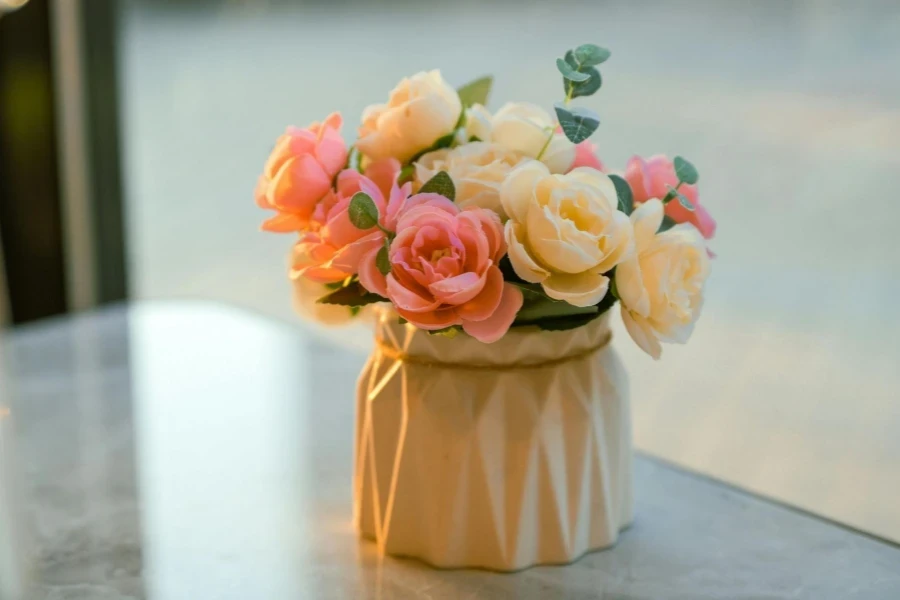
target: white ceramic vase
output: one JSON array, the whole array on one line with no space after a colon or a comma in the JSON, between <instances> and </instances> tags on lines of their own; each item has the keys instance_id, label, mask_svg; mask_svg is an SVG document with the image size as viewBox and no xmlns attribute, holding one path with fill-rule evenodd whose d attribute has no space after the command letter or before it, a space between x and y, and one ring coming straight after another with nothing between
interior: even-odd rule
<instances>
[{"instance_id":1,"label":"white ceramic vase","mask_svg":"<svg viewBox=\"0 0 900 600\"><path fill-rule=\"evenodd\" d=\"M497 343L486 345L462 334L450 339L398 324L396 315L384 310L376 318L376 346L360 377L358 387L354 495L355 522L362 536L375 540L381 553L413 557L442 568L479 567L503 572L541 564L571 563L587 552L611 546L632 519L632 451L627 379L620 361L610 344L608 314L574 330L551 332L516 327Z\"/></svg>"}]
</instances>

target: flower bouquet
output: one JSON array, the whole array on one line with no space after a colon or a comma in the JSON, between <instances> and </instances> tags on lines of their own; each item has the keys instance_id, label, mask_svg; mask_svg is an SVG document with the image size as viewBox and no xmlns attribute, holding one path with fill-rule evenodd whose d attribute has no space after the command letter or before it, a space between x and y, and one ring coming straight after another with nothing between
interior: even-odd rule
<instances>
[{"instance_id":1,"label":"flower bouquet","mask_svg":"<svg viewBox=\"0 0 900 600\"><path fill-rule=\"evenodd\" d=\"M611 56L605 48L585 43L555 60L564 85L553 115L530 103L508 103L493 114L486 108L492 80L487 76L455 90L434 70L401 80L386 102L366 108L355 144L348 147L340 135L342 117L335 113L305 129L289 128L278 140L255 190L258 206L276 211L262 229L299 235L291 256L290 276L303 297L315 296L317 305L350 318L376 303L375 348L359 380L354 518L362 534L377 541L382 552L416 557L438 566L514 570L535 564L568 563L587 551L610 546L631 519L631 448L626 376L610 344L609 311L618 301L627 332L644 351L659 359L662 342L686 342L699 315L711 262L705 240L714 234L715 223L697 199L698 170L682 157L631 158L623 173L612 173L600 162L589 139L601 123L593 110L572 103L601 89L599 66Z\"/></svg>"}]
</instances>

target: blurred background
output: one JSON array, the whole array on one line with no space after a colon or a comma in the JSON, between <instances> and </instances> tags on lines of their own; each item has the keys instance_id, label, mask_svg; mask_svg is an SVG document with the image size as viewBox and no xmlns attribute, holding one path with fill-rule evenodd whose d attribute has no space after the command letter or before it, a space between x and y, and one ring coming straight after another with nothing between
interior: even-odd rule
<instances>
[{"instance_id":1,"label":"blurred background","mask_svg":"<svg viewBox=\"0 0 900 600\"><path fill-rule=\"evenodd\" d=\"M277 135L289 124L303 126L338 109L345 117L345 135L352 138L364 106L384 100L399 78L438 66L448 81L458 86L485 73L495 75L491 109L515 99L551 106L562 88L553 60L575 45L590 41L612 49L601 92L587 101L601 116L602 126L593 139L606 166L621 170L631 155L683 154L699 167L701 200L718 221L717 255L703 316L689 345L667 348L659 364L647 359L631 342L617 344L632 376L635 441L640 450L877 534L900 541L900 316L900 253L895 242L900 208L900 11L900 2L826 1L680 2L409 0L325 1L0 0L0 322L10 325L123 300L202 298L245 307L361 351L371 335L361 327L324 333L293 315L285 262L292 239L258 232L263 215L252 201L252 188Z\"/></svg>"}]
</instances>

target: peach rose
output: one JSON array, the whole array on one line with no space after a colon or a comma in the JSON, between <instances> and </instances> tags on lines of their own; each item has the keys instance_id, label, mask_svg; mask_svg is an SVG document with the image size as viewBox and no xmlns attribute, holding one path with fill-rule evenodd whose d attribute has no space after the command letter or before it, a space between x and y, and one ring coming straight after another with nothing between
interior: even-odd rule
<instances>
[{"instance_id":1,"label":"peach rose","mask_svg":"<svg viewBox=\"0 0 900 600\"><path fill-rule=\"evenodd\" d=\"M344 170L338 175L337 189L330 192L316 207L311 216L309 229L301 234L293 252L291 277L296 279L302 277L320 283L331 283L341 281L352 275L356 274L361 257L372 248L380 248L385 234L375 226L365 231L358 229L350 221L348 211L352 197L359 191L369 194L378 209L382 227L393 227L396 220L396 212L410 192L411 183L398 188L396 181L399 165L395 160L372 162L364 176L353 170Z\"/></svg>"},{"instance_id":2,"label":"peach rose","mask_svg":"<svg viewBox=\"0 0 900 600\"><path fill-rule=\"evenodd\" d=\"M678 181L672 160L663 155L655 155L646 160L636 156L628 161L624 177L631 187L635 206L652 198L662 199L669 191L668 186L675 187ZM685 185L680 186L679 191L690 200L695 207L695 211L689 211L676 200L665 205L665 213L677 223L690 223L700 231L704 238L709 239L715 235L716 223L709 213L699 202L697 185Z\"/></svg>"},{"instance_id":3,"label":"peach rose","mask_svg":"<svg viewBox=\"0 0 900 600\"><path fill-rule=\"evenodd\" d=\"M417 327L428 330L437 330L457 325L479 341L490 343L502 337L510 327L523 303L522 292L515 286L504 281L498 265L506 250L501 223L497 215L491 211L474 207L464 210L440 195L427 193L410 197L397 220L396 235L389 248L390 271L385 277L376 266L377 247L364 256L359 272L360 283L367 289L390 299L400 315Z\"/></svg>"},{"instance_id":4,"label":"peach rose","mask_svg":"<svg viewBox=\"0 0 900 600\"><path fill-rule=\"evenodd\" d=\"M516 273L525 281L541 284L544 291L550 298L565 301L575 306L586 307L599 303L608 291L609 279L605 274L627 256L633 248L631 223L627 215L617 209L618 203L615 187L608 176L592 168L578 168L565 175L552 175L543 163L530 161L512 171L501 187L500 197L509 219L505 227L510 261Z\"/></svg>"},{"instance_id":5,"label":"peach rose","mask_svg":"<svg viewBox=\"0 0 900 600\"><path fill-rule=\"evenodd\" d=\"M279 137L260 177L255 192L256 203L262 208L275 210L278 214L263 223L262 229L274 232L290 232L305 229L318 202L330 191L334 177L346 165L348 152L339 132L342 122L340 114L332 113L321 123L313 123L306 129L291 127Z\"/></svg>"},{"instance_id":6,"label":"peach rose","mask_svg":"<svg viewBox=\"0 0 900 600\"><path fill-rule=\"evenodd\" d=\"M500 145L483 142L472 142L450 149L438 150L425 155L415 164L416 190L441 171L446 171L453 181L456 189L455 201L460 207L475 206L492 210L500 215L502 220L506 218L499 197L499 190L502 183L511 170L523 160L522 156L506 149Z\"/></svg>"},{"instance_id":7,"label":"peach rose","mask_svg":"<svg viewBox=\"0 0 900 600\"><path fill-rule=\"evenodd\" d=\"M419 73L403 80L391 92L388 103L368 106L363 113L357 146L361 153L371 159L395 158L404 163L419 152L432 146L438 139L453 132L462 111L462 106L457 92L442 79L439 70Z\"/></svg>"}]
</instances>

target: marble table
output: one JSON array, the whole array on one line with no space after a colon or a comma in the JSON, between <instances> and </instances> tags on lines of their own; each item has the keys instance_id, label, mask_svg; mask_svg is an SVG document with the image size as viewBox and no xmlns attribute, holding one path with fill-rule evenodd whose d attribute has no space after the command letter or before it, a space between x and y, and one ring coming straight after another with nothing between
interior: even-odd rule
<instances>
[{"instance_id":1,"label":"marble table","mask_svg":"<svg viewBox=\"0 0 900 600\"><path fill-rule=\"evenodd\" d=\"M900 598L900 547L639 454L636 458L636 521L615 548L589 555L568 567L540 567L509 576L479 571L439 571L410 560L377 557L372 543L359 541L350 523L354 379L365 357L293 327L220 305L193 302L137 304L0 332L0 403L9 409L0 421L0 599L138 599L426 598L793 599Z\"/></svg>"}]
</instances>

